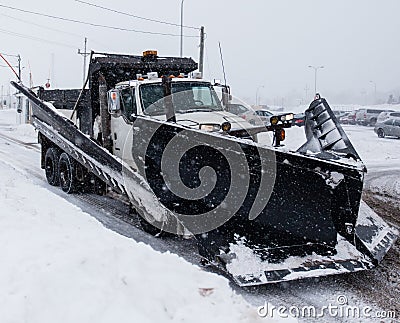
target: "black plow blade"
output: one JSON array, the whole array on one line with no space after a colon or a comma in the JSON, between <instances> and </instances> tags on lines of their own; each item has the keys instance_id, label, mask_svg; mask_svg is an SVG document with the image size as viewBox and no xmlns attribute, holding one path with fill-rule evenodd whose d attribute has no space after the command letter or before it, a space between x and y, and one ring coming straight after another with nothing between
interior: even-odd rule
<instances>
[{"instance_id":1,"label":"black plow blade","mask_svg":"<svg viewBox=\"0 0 400 323\"><path fill-rule=\"evenodd\" d=\"M307 142L295 152L276 152L276 178L273 191L267 205L258 217L249 219L245 210L223 226L199 238L201 253L210 259L217 258L239 286L249 286L366 270L377 266L398 238L399 232L387 224L361 200L363 181L366 169L360 158L325 99L319 99L312 102L306 113L306 132Z\"/></svg>"}]
</instances>

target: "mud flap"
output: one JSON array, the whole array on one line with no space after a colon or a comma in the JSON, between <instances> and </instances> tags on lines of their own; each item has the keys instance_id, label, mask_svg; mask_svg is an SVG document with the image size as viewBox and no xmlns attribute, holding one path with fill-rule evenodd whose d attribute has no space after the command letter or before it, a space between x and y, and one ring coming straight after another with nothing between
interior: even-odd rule
<instances>
[{"instance_id":1,"label":"mud flap","mask_svg":"<svg viewBox=\"0 0 400 323\"><path fill-rule=\"evenodd\" d=\"M375 265L379 263L397 239L399 235L399 231L396 229L391 227L382 220L365 202L361 201L359 213L355 230L356 241L356 245L359 250L361 250L372 258Z\"/></svg>"}]
</instances>

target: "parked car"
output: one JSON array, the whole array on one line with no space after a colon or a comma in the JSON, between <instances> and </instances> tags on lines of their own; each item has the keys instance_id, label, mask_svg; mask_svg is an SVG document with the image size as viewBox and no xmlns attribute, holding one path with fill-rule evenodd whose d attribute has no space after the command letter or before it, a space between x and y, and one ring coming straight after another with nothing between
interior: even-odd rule
<instances>
[{"instance_id":1,"label":"parked car","mask_svg":"<svg viewBox=\"0 0 400 323\"><path fill-rule=\"evenodd\" d=\"M348 112L342 115L337 117L337 118L339 122L339 123L346 124L347 124L348 119L347 118L350 113L351 112Z\"/></svg>"},{"instance_id":2,"label":"parked car","mask_svg":"<svg viewBox=\"0 0 400 323\"><path fill-rule=\"evenodd\" d=\"M377 123L381 123L389 119L394 118L392 119L400 118L400 112L394 112L384 111L379 114L377 119Z\"/></svg>"},{"instance_id":3,"label":"parked car","mask_svg":"<svg viewBox=\"0 0 400 323\"><path fill-rule=\"evenodd\" d=\"M336 110L333 110L333 112L338 119L345 114L349 112L346 111Z\"/></svg>"},{"instance_id":4,"label":"parked car","mask_svg":"<svg viewBox=\"0 0 400 323\"><path fill-rule=\"evenodd\" d=\"M342 124L349 124L353 125L356 124L355 117L356 119L356 112L348 112L338 118L339 122Z\"/></svg>"},{"instance_id":5,"label":"parked car","mask_svg":"<svg viewBox=\"0 0 400 323\"><path fill-rule=\"evenodd\" d=\"M368 109L361 109L357 111L355 120L357 124L375 126L378 117L381 112L395 112L392 110L388 110Z\"/></svg>"},{"instance_id":6,"label":"parked car","mask_svg":"<svg viewBox=\"0 0 400 323\"><path fill-rule=\"evenodd\" d=\"M264 123L264 124L269 125L270 123L270 117L273 116L273 113L267 110L263 109L258 109L260 110L256 110L255 113Z\"/></svg>"},{"instance_id":7,"label":"parked car","mask_svg":"<svg viewBox=\"0 0 400 323\"><path fill-rule=\"evenodd\" d=\"M228 106L228 111L232 113L240 116L240 115L245 113L249 111L249 108L241 104L230 103Z\"/></svg>"},{"instance_id":8,"label":"parked car","mask_svg":"<svg viewBox=\"0 0 400 323\"><path fill-rule=\"evenodd\" d=\"M398 118L396 119L389 119L381 123L377 123L374 129L375 133L377 133L378 137L383 138L386 136L394 136L400 138L400 119Z\"/></svg>"},{"instance_id":9,"label":"parked car","mask_svg":"<svg viewBox=\"0 0 400 323\"><path fill-rule=\"evenodd\" d=\"M292 122L293 127L295 125L301 127L299 126L304 126L305 124L305 113L298 113L300 114L295 114Z\"/></svg>"},{"instance_id":10,"label":"parked car","mask_svg":"<svg viewBox=\"0 0 400 323\"><path fill-rule=\"evenodd\" d=\"M269 117L273 115L270 111L263 109L259 109L255 110L249 107L239 103L230 103L228 106L228 110L232 113L237 115L241 117L251 124L254 125L260 125L269 124Z\"/></svg>"}]
</instances>

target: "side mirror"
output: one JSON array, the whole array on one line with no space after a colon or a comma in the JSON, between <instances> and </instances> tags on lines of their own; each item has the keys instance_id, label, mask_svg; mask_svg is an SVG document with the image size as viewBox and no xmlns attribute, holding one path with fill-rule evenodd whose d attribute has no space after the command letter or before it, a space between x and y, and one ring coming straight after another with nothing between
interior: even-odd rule
<instances>
[{"instance_id":1,"label":"side mirror","mask_svg":"<svg viewBox=\"0 0 400 323\"><path fill-rule=\"evenodd\" d=\"M108 99L108 110L110 114L114 114L118 113L121 109L120 104L120 93L119 91L114 89L107 92Z\"/></svg>"},{"instance_id":2,"label":"side mirror","mask_svg":"<svg viewBox=\"0 0 400 323\"><path fill-rule=\"evenodd\" d=\"M227 106L232 99L232 97L230 93L230 87L225 85L223 86L222 87L222 102L225 107Z\"/></svg>"}]
</instances>

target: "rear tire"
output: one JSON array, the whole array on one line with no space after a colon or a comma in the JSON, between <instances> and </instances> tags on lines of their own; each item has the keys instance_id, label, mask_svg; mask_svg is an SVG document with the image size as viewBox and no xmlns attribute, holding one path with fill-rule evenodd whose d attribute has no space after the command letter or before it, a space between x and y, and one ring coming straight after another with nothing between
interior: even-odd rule
<instances>
[{"instance_id":1,"label":"rear tire","mask_svg":"<svg viewBox=\"0 0 400 323\"><path fill-rule=\"evenodd\" d=\"M57 148L51 147L47 149L45 156L45 162L44 164L45 168L45 172L46 178L49 184L53 186L58 186L59 184L59 176L58 165L60 156L60 152Z\"/></svg>"},{"instance_id":2,"label":"rear tire","mask_svg":"<svg viewBox=\"0 0 400 323\"><path fill-rule=\"evenodd\" d=\"M105 195L107 192L107 187L106 183L101 180L96 176L92 173L88 175L88 181L86 186L87 186L89 192L99 195Z\"/></svg>"},{"instance_id":3,"label":"rear tire","mask_svg":"<svg viewBox=\"0 0 400 323\"><path fill-rule=\"evenodd\" d=\"M370 126L375 126L377 121L378 120L374 118L370 120Z\"/></svg>"},{"instance_id":4,"label":"rear tire","mask_svg":"<svg viewBox=\"0 0 400 323\"><path fill-rule=\"evenodd\" d=\"M377 132L378 137L380 138L384 138L385 136L384 130L382 129L378 129Z\"/></svg>"},{"instance_id":5,"label":"rear tire","mask_svg":"<svg viewBox=\"0 0 400 323\"><path fill-rule=\"evenodd\" d=\"M76 162L67 154L64 151L60 156L58 164L59 177L61 189L65 192L69 194L76 192L79 184L79 182L76 176Z\"/></svg>"}]
</instances>

